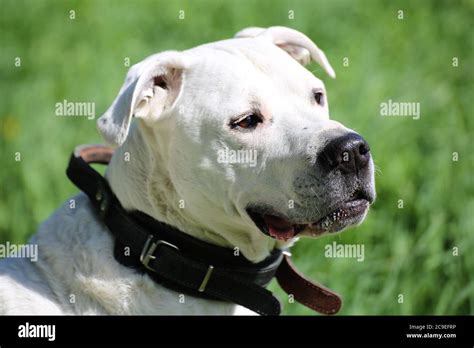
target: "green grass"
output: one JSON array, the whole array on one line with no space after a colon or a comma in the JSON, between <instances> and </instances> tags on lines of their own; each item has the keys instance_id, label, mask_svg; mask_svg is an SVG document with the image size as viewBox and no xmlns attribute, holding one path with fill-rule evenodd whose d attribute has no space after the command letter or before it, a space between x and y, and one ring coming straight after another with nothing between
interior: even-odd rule
<instances>
[{"instance_id":1,"label":"green grass","mask_svg":"<svg viewBox=\"0 0 474 348\"><path fill-rule=\"evenodd\" d=\"M378 170L376 177L378 199L364 224L337 236L298 242L293 251L295 261L303 272L340 293L344 298L343 314L474 314L474 269L473 108L472 103L474 54L473 1L375 1L371 0L301 1L110 1L1 1L0 108L0 241L24 242L60 204L77 191L64 174L70 152L76 144L101 142L93 121L85 118L61 118L54 116L55 104L63 100L95 102L97 115L105 110L118 91L127 70L123 63L126 56L134 63L153 53L168 49L184 49L206 42L227 38L246 26L285 25L303 31L324 49L338 76L334 81L327 79L316 64L309 67L326 81L332 117L359 132L369 141ZM407 117L380 117L379 104L388 100L421 102L421 118L417 121ZM358 243L365 245L365 260L324 258L324 246L335 241L339 243ZM284 304L286 314L311 314L309 310L298 304L290 304L276 284L272 285ZM76 10L76 20L69 20L70 9ZM397 10L404 10L404 20L397 19ZM21 57L21 67L14 67L15 57ZM452 67L452 57L458 57L459 67ZM185 20L178 19L178 11L185 10ZM288 10L294 10L295 20L288 19ZM349 67L343 67L343 57L349 57ZM459 161L452 161L453 152L459 153ZM21 152L22 161L15 161L16 152ZM403 294L404 303L397 303L398 294ZM453 247L458 247L459 255L453 256ZM404 204L404 209L397 208L400 198Z\"/></svg>"}]
</instances>

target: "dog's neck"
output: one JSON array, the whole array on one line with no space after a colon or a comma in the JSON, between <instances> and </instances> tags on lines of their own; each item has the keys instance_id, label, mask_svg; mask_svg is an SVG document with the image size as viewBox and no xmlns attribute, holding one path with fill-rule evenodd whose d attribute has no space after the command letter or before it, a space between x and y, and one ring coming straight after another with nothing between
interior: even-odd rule
<instances>
[{"instance_id":1,"label":"dog's neck","mask_svg":"<svg viewBox=\"0 0 474 348\"><path fill-rule=\"evenodd\" d=\"M163 143L166 139L156 139L156 135L151 130L136 123L132 127L125 143L117 149L107 169L106 176L112 189L126 210L139 210L149 215L155 219L173 226L186 233L207 242L226 247L235 248L251 261L256 262L263 260L274 247L283 247L274 240L254 231L250 231L242 224L242 230L231 231L226 235L221 231L213 230L211 226L204 226L187 213L185 208L180 207L180 198L174 187L172 178L164 164L167 163L166 151L160 151L160 147L164 147ZM225 211L220 207L215 207L215 214L225 215Z\"/></svg>"}]
</instances>

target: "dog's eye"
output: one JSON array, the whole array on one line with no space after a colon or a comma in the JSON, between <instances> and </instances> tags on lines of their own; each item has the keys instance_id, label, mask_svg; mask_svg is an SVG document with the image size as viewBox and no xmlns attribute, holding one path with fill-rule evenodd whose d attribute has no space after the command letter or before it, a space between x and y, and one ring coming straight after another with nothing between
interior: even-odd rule
<instances>
[{"instance_id":1,"label":"dog's eye","mask_svg":"<svg viewBox=\"0 0 474 348\"><path fill-rule=\"evenodd\" d=\"M251 129L256 128L257 124L262 122L262 120L259 116L255 114L253 114L246 116L238 119L238 120L231 122L231 128L236 128L236 127L244 129Z\"/></svg>"},{"instance_id":2,"label":"dog's eye","mask_svg":"<svg viewBox=\"0 0 474 348\"><path fill-rule=\"evenodd\" d=\"M323 106L324 104L324 93L319 91L315 91L314 94L314 98L319 105Z\"/></svg>"}]
</instances>

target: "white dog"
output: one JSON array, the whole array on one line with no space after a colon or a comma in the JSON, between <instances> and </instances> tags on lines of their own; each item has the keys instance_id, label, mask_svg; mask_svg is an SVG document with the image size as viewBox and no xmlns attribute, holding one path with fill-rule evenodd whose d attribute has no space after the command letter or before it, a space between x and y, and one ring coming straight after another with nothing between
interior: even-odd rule
<instances>
[{"instance_id":1,"label":"white dog","mask_svg":"<svg viewBox=\"0 0 474 348\"><path fill-rule=\"evenodd\" d=\"M124 84L112 105L98 121L99 129L107 141L119 145L105 174L109 184L125 209L141 211L190 235L212 244L236 249L249 261L258 262L266 258L274 248L286 249L300 236L318 236L326 232L332 233L361 222L375 196L372 161L367 143L356 133L329 119L328 102L323 82L302 66L313 59L332 77L336 76L323 52L305 35L289 28L272 27L267 29L249 28L242 31L233 39L207 44L181 52L169 51L151 56L130 68ZM38 245L38 262L22 259L5 259L0 264L0 314L234 314L238 306L230 303L186 296L157 284L147 275L119 264L113 257L113 237L98 219L87 196L80 192L60 208L44 223L29 242Z\"/></svg>"}]
</instances>

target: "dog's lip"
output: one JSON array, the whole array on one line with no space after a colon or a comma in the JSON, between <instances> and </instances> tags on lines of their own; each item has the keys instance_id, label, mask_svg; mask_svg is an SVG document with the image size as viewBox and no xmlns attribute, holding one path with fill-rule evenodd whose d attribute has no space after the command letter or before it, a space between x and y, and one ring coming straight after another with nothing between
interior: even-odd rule
<instances>
[{"instance_id":1,"label":"dog's lip","mask_svg":"<svg viewBox=\"0 0 474 348\"><path fill-rule=\"evenodd\" d=\"M335 206L330 212L314 222L292 222L280 215L275 215L264 212L260 213L257 209L248 208L247 213L261 232L275 239L280 240L287 241L299 235L316 237L324 234L337 232L353 224L360 223L363 219L370 205L370 200L363 198L355 198L347 201Z\"/></svg>"},{"instance_id":2,"label":"dog's lip","mask_svg":"<svg viewBox=\"0 0 474 348\"><path fill-rule=\"evenodd\" d=\"M307 225L305 229L301 233L302 236L309 236L316 237L326 233L334 233L342 230L347 227L361 222L365 216L370 205L370 201L366 199L353 199L342 204L325 216L314 223Z\"/></svg>"}]
</instances>

